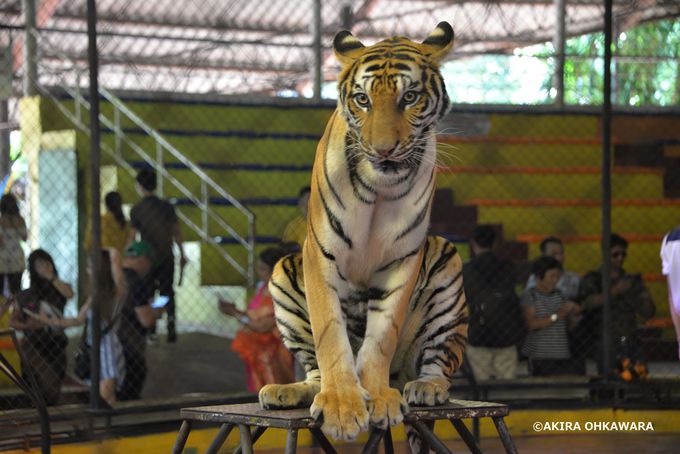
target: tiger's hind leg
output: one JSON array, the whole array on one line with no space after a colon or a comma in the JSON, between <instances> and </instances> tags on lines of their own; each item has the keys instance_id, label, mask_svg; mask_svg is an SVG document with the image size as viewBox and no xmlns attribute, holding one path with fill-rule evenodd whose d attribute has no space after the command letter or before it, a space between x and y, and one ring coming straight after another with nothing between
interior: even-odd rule
<instances>
[{"instance_id":1,"label":"tiger's hind leg","mask_svg":"<svg viewBox=\"0 0 680 454\"><path fill-rule=\"evenodd\" d=\"M403 338L409 345L403 347L407 364L402 365L403 373L401 383L405 382L403 394L408 404L414 406L431 406L443 404L448 400L451 379L460 366L467 339L467 330L468 316L462 277L462 262L455 246L441 237L428 236L425 248L425 255L416 286L410 305L409 317Z\"/></svg>"},{"instance_id":2,"label":"tiger's hind leg","mask_svg":"<svg viewBox=\"0 0 680 454\"><path fill-rule=\"evenodd\" d=\"M306 379L300 382L288 384L272 384L264 386L259 393L259 400L262 407L267 409L284 408L309 407L320 389L320 374L315 353L314 344L305 295L304 288L301 253L285 256L275 267L269 286L273 298L277 325L284 343L304 368L306 373Z\"/></svg>"}]
</instances>

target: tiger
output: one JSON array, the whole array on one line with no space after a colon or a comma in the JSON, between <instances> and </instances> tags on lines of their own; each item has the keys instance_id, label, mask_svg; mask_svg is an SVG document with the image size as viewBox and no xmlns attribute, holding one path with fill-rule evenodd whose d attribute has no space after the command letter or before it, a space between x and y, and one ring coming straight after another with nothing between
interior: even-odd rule
<instances>
[{"instance_id":1,"label":"tiger","mask_svg":"<svg viewBox=\"0 0 680 454\"><path fill-rule=\"evenodd\" d=\"M428 235L430 211L436 184L436 124L449 110L449 100L438 64L453 46L453 27L442 21L421 44L404 37L390 38L367 47L347 30L337 33L332 45L341 69L338 79L338 102L317 148L312 171L306 238L301 252L284 257L276 265L268 286L274 301L276 323L285 345L305 368L305 379L299 383L267 385L260 390L259 399L262 408L275 409L309 406L312 418L323 418L321 430L333 439L352 440L371 425L383 429L400 423L409 406L438 405L448 401L451 378L461 365L467 337L468 315L462 279L462 261L455 246L442 238Z\"/></svg>"}]
</instances>

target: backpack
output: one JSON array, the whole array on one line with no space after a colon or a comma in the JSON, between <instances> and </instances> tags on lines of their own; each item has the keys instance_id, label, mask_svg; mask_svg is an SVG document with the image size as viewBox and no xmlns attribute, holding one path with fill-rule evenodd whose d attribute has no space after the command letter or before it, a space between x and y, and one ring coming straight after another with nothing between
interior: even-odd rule
<instances>
[{"instance_id":1,"label":"backpack","mask_svg":"<svg viewBox=\"0 0 680 454\"><path fill-rule=\"evenodd\" d=\"M469 321L468 340L471 345L496 348L512 346L517 344L525 338L526 330L517 294L514 289L514 268L510 262L496 261L494 269L483 270L473 261L465 268L464 282L469 310Z\"/></svg>"}]
</instances>

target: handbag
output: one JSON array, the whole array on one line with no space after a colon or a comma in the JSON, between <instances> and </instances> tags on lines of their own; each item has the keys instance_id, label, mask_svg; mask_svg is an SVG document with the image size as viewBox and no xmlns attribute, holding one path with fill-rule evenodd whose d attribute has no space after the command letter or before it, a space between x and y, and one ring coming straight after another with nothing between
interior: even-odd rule
<instances>
[{"instance_id":1,"label":"handbag","mask_svg":"<svg viewBox=\"0 0 680 454\"><path fill-rule=\"evenodd\" d=\"M90 347L86 341L87 323L81 336L81 340L74 354L74 372L75 376L82 380L86 380L90 378L90 356L91 358Z\"/></svg>"},{"instance_id":2,"label":"handbag","mask_svg":"<svg viewBox=\"0 0 680 454\"><path fill-rule=\"evenodd\" d=\"M91 347L87 342L87 331L89 323L86 323L81 336L80 342L74 354L74 373L76 377L82 380L86 380L90 379L90 372ZM116 322L119 314L117 314L107 327L101 332L102 339L112 328Z\"/></svg>"}]
</instances>

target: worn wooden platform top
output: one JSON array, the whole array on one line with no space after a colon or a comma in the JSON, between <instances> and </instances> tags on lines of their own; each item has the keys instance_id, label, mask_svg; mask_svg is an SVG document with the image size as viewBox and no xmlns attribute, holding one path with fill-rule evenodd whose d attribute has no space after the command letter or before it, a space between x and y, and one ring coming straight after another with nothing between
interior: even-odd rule
<instances>
[{"instance_id":1,"label":"worn wooden platform top","mask_svg":"<svg viewBox=\"0 0 680 454\"><path fill-rule=\"evenodd\" d=\"M261 426L288 429L313 428L319 427L319 423L312 419L308 408L285 410L263 410L258 403L244 404L223 405L186 408L181 409L181 417L186 420L193 420L220 423L245 424L251 426ZM502 417L508 414L509 410L507 405L497 403L461 400L450 400L447 405L432 407L412 407L409 413L405 415L405 422L420 420L459 419L485 417Z\"/></svg>"}]
</instances>

